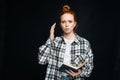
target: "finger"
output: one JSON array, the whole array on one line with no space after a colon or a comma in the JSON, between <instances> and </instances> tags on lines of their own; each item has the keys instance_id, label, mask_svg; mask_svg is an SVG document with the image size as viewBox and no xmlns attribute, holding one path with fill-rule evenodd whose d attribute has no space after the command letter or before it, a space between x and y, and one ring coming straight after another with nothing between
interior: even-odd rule
<instances>
[{"instance_id":1,"label":"finger","mask_svg":"<svg viewBox=\"0 0 120 80\"><path fill-rule=\"evenodd\" d=\"M81 72L80 68L78 71L79 72Z\"/></svg>"},{"instance_id":2,"label":"finger","mask_svg":"<svg viewBox=\"0 0 120 80\"><path fill-rule=\"evenodd\" d=\"M50 39L53 40L54 36L54 31L56 24L57 23L54 23L51 28L50 31Z\"/></svg>"},{"instance_id":3,"label":"finger","mask_svg":"<svg viewBox=\"0 0 120 80\"><path fill-rule=\"evenodd\" d=\"M53 31L55 28L56 24L55 22L52 26L50 31Z\"/></svg>"},{"instance_id":4,"label":"finger","mask_svg":"<svg viewBox=\"0 0 120 80\"><path fill-rule=\"evenodd\" d=\"M73 77L74 76L78 74L79 73L75 72L71 71L73 70L69 70Z\"/></svg>"},{"instance_id":5,"label":"finger","mask_svg":"<svg viewBox=\"0 0 120 80\"><path fill-rule=\"evenodd\" d=\"M79 69L77 73L80 74L81 74L81 70Z\"/></svg>"},{"instance_id":6,"label":"finger","mask_svg":"<svg viewBox=\"0 0 120 80\"><path fill-rule=\"evenodd\" d=\"M75 72L71 70L69 70L70 72L73 76L78 75L81 73L81 70L78 70L78 72Z\"/></svg>"},{"instance_id":7,"label":"finger","mask_svg":"<svg viewBox=\"0 0 120 80\"><path fill-rule=\"evenodd\" d=\"M50 31L52 33L54 33L54 31L56 23L54 23L51 28Z\"/></svg>"},{"instance_id":8,"label":"finger","mask_svg":"<svg viewBox=\"0 0 120 80\"><path fill-rule=\"evenodd\" d=\"M76 73L71 70L68 70L72 73Z\"/></svg>"},{"instance_id":9,"label":"finger","mask_svg":"<svg viewBox=\"0 0 120 80\"><path fill-rule=\"evenodd\" d=\"M71 75L73 75L70 71L66 70L67 73Z\"/></svg>"},{"instance_id":10,"label":"finger","mask_svg":"<svg viewBox=\"0 0 120 80\"><path fill-rule=\"evenodd\" d=\"M53 25L55 28L56 23L54 23Z\"/></svg>"}]
</instances>

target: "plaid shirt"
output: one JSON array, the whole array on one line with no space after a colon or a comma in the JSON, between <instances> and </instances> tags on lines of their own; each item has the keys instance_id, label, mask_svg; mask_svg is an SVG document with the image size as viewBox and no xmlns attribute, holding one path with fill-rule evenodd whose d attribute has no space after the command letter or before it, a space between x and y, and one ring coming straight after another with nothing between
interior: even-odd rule
<instances>
[{"instance_id":1,"label":"plaid shirt","mask_svg":"<svg viewBox=\"0 0 120 80\"><path fill-rule=\"evenodd\" d=\"M46 75L45 80L60 80L60 78L62 74L63 73L59 71L60 66L63 64L63 57L64 59L63 55L64 57L66 43L64 41L63 36L58 37L54 38L55 39L51 41L50 39L47 40L45 44L39 47L38 60L39 58L39 64L44 64L48 63ZM89 77L92 71L93 67L93 55L90 45L90 43L85 39L76 34L76 37L74 41L71 45L71 64L74 66L78 66L83 60L87 59L89 61L81 68L82 72L81 74L74 77L74 80L84 80L84 77Z\"/></svg>"}]
</instances>

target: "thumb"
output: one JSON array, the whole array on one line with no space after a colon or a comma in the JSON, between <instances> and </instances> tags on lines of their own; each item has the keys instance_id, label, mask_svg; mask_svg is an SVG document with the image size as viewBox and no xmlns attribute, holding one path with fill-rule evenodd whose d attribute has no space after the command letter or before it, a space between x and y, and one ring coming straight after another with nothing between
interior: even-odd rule
<instances>
[{"instance_id":1,"label":"thumb","mask_svg":"<svg viewBox=\"0 0 120 80\"><path fill-rule=\"evenodd\" d=\"M50 31L50 39L53 40L54 36L54 32L56 31L54 31L56 24L57 23L54 23L51 28Z\"/></svg>"}]
</instances>

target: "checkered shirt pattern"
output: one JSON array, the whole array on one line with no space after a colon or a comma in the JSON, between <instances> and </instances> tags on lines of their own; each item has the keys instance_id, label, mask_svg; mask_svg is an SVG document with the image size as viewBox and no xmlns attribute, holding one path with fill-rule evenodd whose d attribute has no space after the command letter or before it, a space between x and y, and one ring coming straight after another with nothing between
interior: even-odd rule
<instances>
[{"instance_id":1,"label":"checkered shirt pattern","mask_svg":"<svg viewBox=\"0 0 120 80\"><path fill-rule=\"evenodd\" d=\"M47 40L45 44L39 47L39 51L38 56L39 64L48 64L47 69L45 80L60 80L60 78L62 74L63 73L59 71L60 66L63 64L63 60L65 51L65 44L66 44L63 38L63 36L59 36L61 37L55 37L54 40L51 41L50 39ZM76 34L76 37L74 41L71 45L71 64L74 66L78 66L83 60L87 59L88 62L81 68L82 72L81 74L74 77L74 80L84 80L84 77L89 77L93 69L93 55L92 50L90 46L90 43L85 38L81 37L80 36Z\"/></svg>"}]
</instances>

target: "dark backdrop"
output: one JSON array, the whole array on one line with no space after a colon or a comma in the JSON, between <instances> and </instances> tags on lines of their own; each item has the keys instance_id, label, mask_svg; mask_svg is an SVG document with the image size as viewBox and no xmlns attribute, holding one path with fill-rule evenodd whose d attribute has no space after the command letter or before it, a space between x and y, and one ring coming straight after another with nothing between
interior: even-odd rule
<instances>
[{"instance_id":1,"label":"dark backdrop","mask_svg":"<svg viewBox=\"0 0 120 80\"><path fill-rule=\"evenodd\" d=\"M1 0L0 3L1 7L0 30L0 71L1 75L0 80L10 80L8 79L17 80L44 80L45 75L46 71L46 65L42 65L38 64L38 59L37 55L38 51L38 47L45 43L49 36L49 30L51 26L54 22L58 20L59 11L62 5L66 3L70 5L72 9L76 12L78 21L78 29L77 33L81 36L85 38L90 41L94 55L94 68L92 73L88 80L120 80L120 68L119 70L120 64L120 25L119 6L118 2L114 0L103 0L105 1L97 0L44 0ZM58 34L59 36L59 31L57 28L55 32L57 37Z\"/></svg>"}]
</instances>

